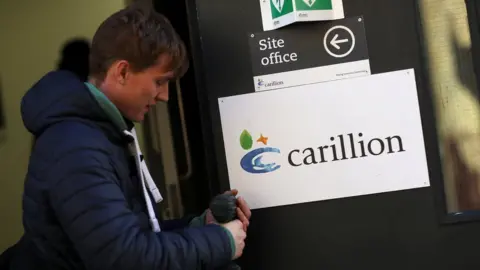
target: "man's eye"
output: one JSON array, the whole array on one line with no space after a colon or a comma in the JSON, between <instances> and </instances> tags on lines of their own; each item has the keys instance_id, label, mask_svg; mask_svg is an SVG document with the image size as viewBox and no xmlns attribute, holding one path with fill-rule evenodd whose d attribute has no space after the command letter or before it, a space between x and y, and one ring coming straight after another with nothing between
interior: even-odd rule
<instances>
[{"instance_id":1,"label":"man's eye","mask_svg":"<svg viewBox=\"0 0 480 270\"><path fill-rule=\"evenodd\" d=\"M161 86L168 82L167 80L157 80L156 82L157 86Z\"/></svg>"}]
</instances>

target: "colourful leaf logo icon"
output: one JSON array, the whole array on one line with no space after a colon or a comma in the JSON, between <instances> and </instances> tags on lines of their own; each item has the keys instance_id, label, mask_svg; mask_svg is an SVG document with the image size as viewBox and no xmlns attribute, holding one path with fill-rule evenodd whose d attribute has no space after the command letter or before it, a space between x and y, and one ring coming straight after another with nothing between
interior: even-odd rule
<instances>
[{"instance_id":1,"label":"colourful leaf logo icon","mask_svg":"<svg viewBox=\"0 0 480 270\"><path fill-rule=\"evenodd\" d=\"M247 150L251 148L253 144L253 140L251 134L246 130L245 130L241 133L240 138L240 143L241 147L245 150Z\"/></svg>"}]
</instances>

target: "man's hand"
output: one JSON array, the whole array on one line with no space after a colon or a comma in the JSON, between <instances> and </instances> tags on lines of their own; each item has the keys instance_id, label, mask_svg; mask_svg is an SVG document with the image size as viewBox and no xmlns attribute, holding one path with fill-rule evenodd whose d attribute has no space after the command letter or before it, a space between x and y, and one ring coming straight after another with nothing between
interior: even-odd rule
<instances>
[{"instance_id":1,"label":"man's hand","mask_svg":"<svg viewBox=\"0 0 480 270\"><path fill-rule=\"evenodd\" d=\"M248 226L249 226L249 221L251 217L251 211L246 202L242 197L238 197L237 200L237 208L236 210L238 219L242 222L244 230L246 231ZM206 214L205 221L206 224L215 223L217 223L210 210L211 209L208 209ZM230 194L234 196L237 196L238 192L238 190L234 189L233 190L227 191L223 194Z\"/></svg>"},{"instance_id":2,"label":"man's hand","mask_svg":"<svg viewBox=\"0 0 480 270\"><path fill-rule=\"evenodd\" d=\"M239 220L243 223L244 229L246 232L248 225L249 227L249 221L251 217L251 211L244 198L240 196L240 197L237 198L237 216ZM232 194L233 196L237 196L238 192L239 191L235 189L225 192L227 194Z\"/></svg>"},{"instance_id":3,"label":"man's hand","mask_svg":"<svg viewBox=\"0 0 480 270\"><path fill-rule=\"evenodd\" d=\"M230 232L234 241L235 249L235 253L232 258L234 260L240 257L243 253L243 252L245 245L246 232L243 227L244 226L242 222L237 219L228 223L221 225Z\"/></svg>"}]
</instances>

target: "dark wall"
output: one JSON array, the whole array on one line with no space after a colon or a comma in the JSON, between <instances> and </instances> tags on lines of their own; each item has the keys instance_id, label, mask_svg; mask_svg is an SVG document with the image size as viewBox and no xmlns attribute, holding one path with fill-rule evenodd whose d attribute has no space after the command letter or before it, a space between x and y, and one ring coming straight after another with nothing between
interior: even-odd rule
<instances>
[{"instance_id":1,"label":"dark wall","mask_svg":"<svg viewBox=\"0 0 480 270\"><path fill-rule=\"evenodd\" d=\"M412 0L344 0L346 16L364 15L372 74L415 67L431 177L432 188L427 188L273 208L254 211L248 235L247 249L240 263L246 270L337 269L449 269L478 269L480 265L478 257L478 244L480 240L480 225L476 223L465 223L454 225L441 225L437 214L439 202L435 200L434 192L441 191L441 176L428 83L424 66L421 32L416 1ZM197 88L202 104L202 112L211 122L212 137L205 137L206 144L215 148L206 150L208 170L215 172L212 187L218 187L218 191L228 189L228 177L217 102L218 97L251 92L252 80L247 33L262 31L259 4L259 0L197 0L189 5L189 11L197 13L189 16L191 29L195 61L197 68Z\"/></svg>"}]
</instances>

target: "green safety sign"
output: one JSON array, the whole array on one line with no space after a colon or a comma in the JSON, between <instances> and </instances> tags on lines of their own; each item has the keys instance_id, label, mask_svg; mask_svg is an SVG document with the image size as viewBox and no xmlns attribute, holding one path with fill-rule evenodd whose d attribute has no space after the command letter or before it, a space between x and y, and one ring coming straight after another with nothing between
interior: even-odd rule
<instances>
[{"instance_id":1,"label":"green safety sign","mask_svg":"<svg viewBox=\"0 0 480 270\"><path fill-rule=\"evenodd\" d=\"M342 0L260 0L264 30L273 30L300 21L320 21L341 19L344 18L343 5Z\"/></svg>"}]
</instances>

